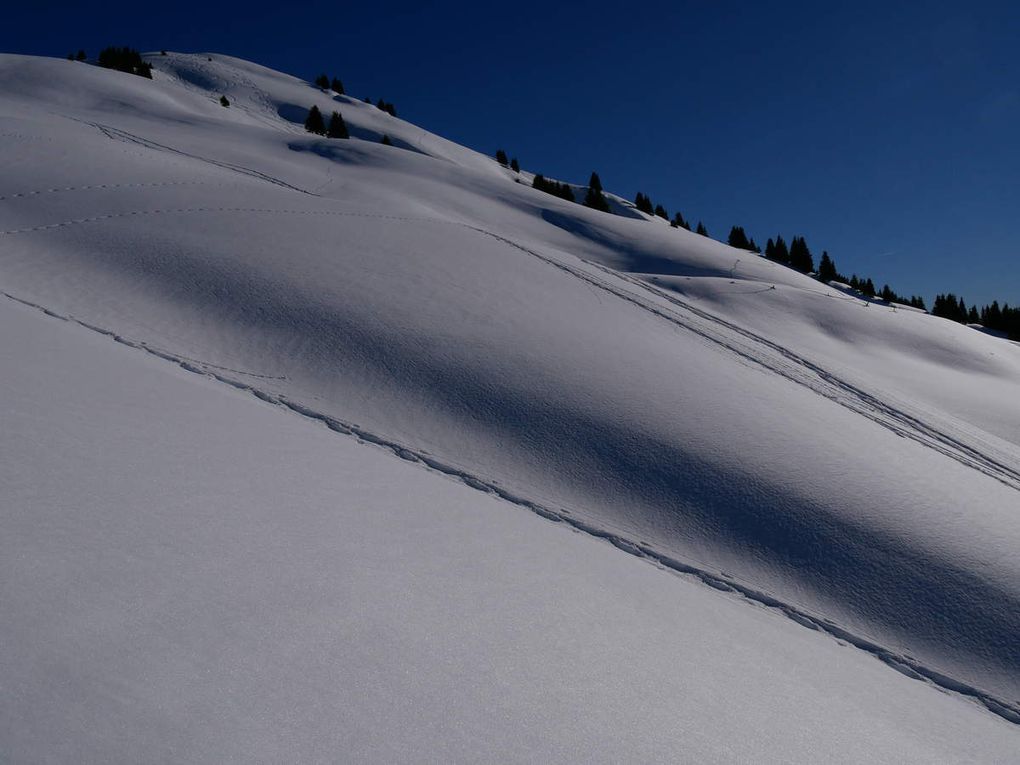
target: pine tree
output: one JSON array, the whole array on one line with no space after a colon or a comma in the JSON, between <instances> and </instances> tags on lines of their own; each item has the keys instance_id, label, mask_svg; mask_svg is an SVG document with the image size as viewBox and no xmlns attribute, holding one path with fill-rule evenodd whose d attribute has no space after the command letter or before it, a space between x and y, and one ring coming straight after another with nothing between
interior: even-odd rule
<instances>
[{"instance_id":1,"label":"pine tree","mask_svg":"<svg viewBox=\"0 0 1020 765\"><path fill-rule=\"evenodd\" d=\"M331 117L327 132L327 137L341 139L346 139L350 137L345 123L342 117L338 111L333 111Z\"/></svg>"},{"instance_id":2,"label":"pine tree","mask_svg":"<svg viewBox=\"0 0 1020 765\"><path fill-rule=\"evenodd\" d=\"M225 95L221 95L221 96L219 100L220 105L224 107L229 107L230 103L228 99Z\"/></svg>"},{"instance_id":3,"label":"pine tree","mask_svg":"<svg viewBox=\"0 0 1020 765\"><path fill-rule=\"evenodd\" d=\"M381 140L381 144L389 146L393 145L391 140L388 135L384 134Z\"/></svg>"},{"instance_id":4,"label":"pine tree","mask_svg":"<svg viewBox=\"0 0 1020 765\"><path fill-rule=\"evenodd\" d=\"M790 260L789 250L785 241L781 235L777 235L773 250L773 260L780 263L788 264Z\"/></svg>"},{"instance_id":5,"label":"pine tree","mask_svg":"<svg viewBox=\"0 0 1020 765\"><path fill-rule=\"evenodd\" d=\"M654 214L659 217L668 220L668 214L665 208L660 204L655 206Z\"/></svg>"},{"instance_id":6,"label":"pine tree","mask_svg":"<svg viewBox=\"0 0 1020 765\"><path fill-rule=\"evenodd\" d=\"M330 89L339 95L344 95L345 93L342 81L338 77L333 77L330 84Z\"/></svg>"},{"instance_id":7,"label":"pine tree","mask_svg":"<svg viewBox=\"0 0 1020 765\"><path fill-rule=\"evenodd\" d=\"M97 60L99 66L144 77L151 79L152 64L144 61L136 50L126 47L119 48L115 47L108 47L101 51Z\"/></svg>"},{"instance_id":8,"label":"pine tree","mask_svg":"<svg viewBox=\"0 0 1020 765\"><path fill-rule=\"evenodd\" d=\"M588 188L583 203L587 207L604 212L609 212L609 206L607 201L604 196L600 179L596 172L592 172L589 182Z\"/></svg>"},{"instance_id":9,"label":"pine tree","mask_svg":"<svg viewBox=\"0 0 1020 765\"><path fill-rule=\"evenodd\" d=\"M501 165L505 167L508 165L508 157L503 149L498 149L495 154L496 161Z\"/></svg>"},{"instance_id":10,"label":"pine tree","mask_svg":"<svg viewBox=\"0 0 1020 765\"><path fill-rule=\"evenodd\" d=\"M823 251L819 265L817 276L819 280L826 284L837 279L838 274L834 263L826 251Z\"/></svg>"},{"instance_id":11,"label":"pine tree","mask_svg":"<svg viewBox=\"0 0 1020 765\"><path fill-rule=\"evenodd\" d=\"M875 287L871 278L869 277L863 282L861 286L861 290L863 294L870 298L874 297L876 293Z\"/></svg>"},{"instance_id":12,"label":"pine tree","mask_svg":"<svg viewBox=\"0 0 1020 765\"><path fill-rule=\"evenodd\" d=\"M802 237L794 237L791 243L789 251L789 263L791 267L803 273L811 273L814 269L813 258L804 238Z\"/></svg>"},{"instance_id":13,"label":"pine tree","mask_svg":"<svg viewBox=\"0 0 1020 765\"><path fill-rule=\"evenodd\" d=\"M730 246L740 249L749 250L750 248L750 243L742 226L733 226L727 240Z\"/></svg>"},{"instance_id":14,"label":"pine tree","mask_svg":"<svg viewBox=\"0 0 1020 765\"><path fill-rule=\"evenodd\" d=\"M519 173L520 171L520 166L517 158L512 158L510 162L510 167L512 171Z\"/></svg>"},{"instance_id":15,"label":"pine tree","mask_svg":"<svg viewBox=\"0 0 1020 765\"><path fill-rule=\"evenodd\" d=\"M635 207L640 211L650 215L654 214L654 209L650 198L641 192L638 192L635 198Z\"/></svg>"},{"instance_id":16,"label":"pine tree","mask_svg":"<svg viewBox=\"0 0 1020 765\"><path fill-rule=\"evenodd\" d=\"M703 236L708 237L709 235L707 229L701 221L699 221L696 227L696 233Z\"/></svg>"},{"instance_id":17,"label":"pine tree","mask_svg":"<svg viewBox=\"0 0 1020 765\"><path fill-rule=\"evenodd\" d=\"M323 73L318 76L314 81L315 85L324 90L328 89L330 86L330 80L328 76Z\"/></svg>"},{"instance_id":18,"label":"pine tree","mask_svg":"<svg viewBox=\"0 0 1020 765\"><path fill-rule=\"evenodd\" d=\"M575 197L569 185L546 179L542 174L536 174L533 180L532 187L563 199L570 202L575 202Z\"/></svg>"},{"instance_id":19,"label":"pine tree","mask_svg":"<svg viewBox=\"0 0 1020 765\"><path fill-rule=\"evenodd\" d=\"M683 228L687 230L691 230L689 224L683 217L681 213L677 211L674 216L672 223L673 227L679 228Z\"/></svg>"},{"instance_id":20,"label":"pine tree","mask_svg":"<svg viewBox=\"0 0 1020 765\"><path fill-rule=\"evenodd\" d=\"M323 117L317 106L313 105L310 109L305 122L305 129L309 132L320 135L326 134L326 128Z\"/></svg>"}]
</instances>

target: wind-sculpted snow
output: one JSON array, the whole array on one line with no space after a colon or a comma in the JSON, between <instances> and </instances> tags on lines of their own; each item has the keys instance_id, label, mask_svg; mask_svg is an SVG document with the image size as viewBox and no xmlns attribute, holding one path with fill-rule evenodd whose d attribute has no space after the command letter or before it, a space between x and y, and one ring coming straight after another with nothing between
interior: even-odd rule
<instances>
[{"instance_id":1,"label":"wind-sculpted snow","mask_svg":"<svg viewBox=\"0 0 1020 765\"><path fill-rule=\"evenodd\" d=\"M601 214L529 189L530 179L379 110L237 60L173 54L155 58L155 82L72 64L6 56L0 63L0 156L14 168L0 179L0 278L7 293L75 319L361 437L667 565L691 571L850 641L900 669L978 698L1012 720L1020 701L1020 416L1011 402L1020 381L1020 354L1014 345L935 318L863 301L749 254L648 219ZM315 102L324 112L341 107L355 139L333 142L296 129L294 107ZM66 98L44 81L55 67L78 84ZM397 146L364 140L386 132ZM214 103L222 91L232 100L230 110Z\"/></svg>"}]
</instances>

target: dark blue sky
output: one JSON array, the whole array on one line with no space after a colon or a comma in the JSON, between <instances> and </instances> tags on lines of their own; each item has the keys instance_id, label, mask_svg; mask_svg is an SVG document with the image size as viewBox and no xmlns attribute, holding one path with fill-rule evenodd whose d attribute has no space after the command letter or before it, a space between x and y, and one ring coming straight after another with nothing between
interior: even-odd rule
<instances>
[{"instance_id":1,"label":"dark blue sky","mask_svg":"<svg viewBox=\"0 0 1020 765\"><path fill-rule=\"evenodd\" d=\"M351 94L393 101L403 117L487 153L502 146L529 170L580 182L595 168L608 189L632 198L638 189L694 221L703 220L717 239L738 223L761 243L778 232L804 235L816 256L827 248L841 270L866 275L903 293L961 292L969 302L1020 299L1020 2L698 2L659 4L521 2L513 4L296 3L198 4L135 2L49 3L4 10L0 50L58 56L83 46L91 55L107 44L229 53L309 78L322 71L341 76Z\"/></svg>"}]
</instances>

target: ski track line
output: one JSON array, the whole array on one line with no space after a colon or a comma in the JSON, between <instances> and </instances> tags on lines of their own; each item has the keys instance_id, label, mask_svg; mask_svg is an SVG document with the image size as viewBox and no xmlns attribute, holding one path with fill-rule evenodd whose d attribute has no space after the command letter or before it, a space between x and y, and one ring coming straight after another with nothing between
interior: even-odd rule
<instances>
[{"instance_id":1,"label":"ski track line","mask_svg":"<svg viewBox=\"0 0 1020 765\"><path fill-rule=\"evenodd\" d=\"M137 144L149 149L168 152L226 169L304 194L311 196L318 196L311 192L288 183L280 179L253 169L220 160L216 160L189 153L175 148L152 141L122 130L94 122L83 122L98 130L112 140L117 140Z\"/></svg>"},{"instance_id":2,"label":"ski track line","mask_svg":"<svg viewBox=\"0 0 1020 765\"><path fill-rule=\"evenodd\" d=\"M579 261L616 279L669 302L673 308L657 305L627 289L582 269L542 254L508 238L471 224L443 219L331 210L305 210L249 207L194 207L141 210L107 214L18 229L0 231L0 235L16 235L127 217L164 214L223 213L243 213L351 217L457 226L497 240L583 281L590 286L630 303L675 326L691 332L752 365L785 378L885 428L981 473L1020 492L1020 471L909 413L884 401L781 345L686 302L643 280L586 260Z\"/></svg>"},{"instance_id":3,"label":"ski track line","mask_svg":"<svg viewBox=\"0 0 1020 765\"><path fill-rule=\"evenodd\" d=\"M554 509L510 492L496 482L479 477L463 469L443 462L425 452L414 449L350 423L314 410L282 395L272 394L203 367L175 354L124 337L111 330L62 314L4 291L0 291L7 299L62 321L75 324L107 337L120 344L149 354L177 365L185 371L215 380L293 414L323 425L335 433L354 438L360 443L379 447L406 461L417 463L426 469L460 481L471 488L532 512L552 522L562 523L575 530L609 543L624 552L647 561L661 568L779 613L804 627L815 630L864 651L906 676L979 705L1007 722L1020 726L1020 704L1010 703L922 664L911 656L898 654L866 638L854 634L828 619L817 616L722 574L695 566L657 550L647 543L633 541L575 517L565 509Z\"/></svg>"},{"instance_id":4,"label":"ski track line","mask_svg":"<svg viewBox=\"0 0 1020 765\"><path fill-rule=\"evenodd\" d=\"M636 278L581 258L581 262L663 299L700 320L695 321L672 310L649 302L630 291L613 285L593 274L539 253L503 236L466 224L458 224L503 242L684 329L689 331L756 365L798 384L890 430L986 475L1020 492L1020 470L993 459L976 448L895 407L776 343L672 296ZM719 329L738 335L739 339L725 336ZM748 341L751 345L741 345L740 340Z\"/></svg>"},{"instance_id":5,"label":"ski track line","mask_svg":"<svg viewBox=\"0 0 1020 765\"><path fill-rule=\"evenodd\" d=\"M228 186L232 184L222 183L213 184L201 181L169 181L165 182L146 182L115 184L97 184L77 186L61 186L44 189L13 193L0 196L0 201L7 201L20 198L24 198L51 193L61 193L75 191L88 191L144 188L182 186Z\"/></svg>"}]
</instances>

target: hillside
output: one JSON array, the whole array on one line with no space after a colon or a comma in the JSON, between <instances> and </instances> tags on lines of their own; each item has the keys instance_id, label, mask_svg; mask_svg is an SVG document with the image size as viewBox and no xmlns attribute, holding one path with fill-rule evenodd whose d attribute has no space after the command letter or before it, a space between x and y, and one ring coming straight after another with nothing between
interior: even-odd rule
<instances>
[{"instance_id":1,"label":"hillside","mask_svg":"<svg viewBox=\"0 0 1020 765\"><path fill-rule=\"evenodd\" d=\"M356 99L328 94L300 80L225 55L156 54L152 81L71 61L0 56L0 287L6 295L5 344L14 360L2 381L16 427L5 428L6 539L14 551L49 545L38 513L74 505L122 535L88 532L86 553L71 544L39 558L50 572L81 558L86 610L46 629L52 649L37 643L30 559L6 554L5 597L22 619L2 664L7 687L31 688L26 655L50 668L53 691L67 680L52 664L77 655L65 636L96 626L104 640L117 631L100 616L118 606L103 584L136 573L141 540L169 540L148 575L158 582L196 563L193 586L221 581L213 600L241 610L229 629L254 630L262 588L274 634L244 639L229 660L259 668L283 630L280 606L315 577L307 567L338 549L345 597L371 600L372 581L352 574L366 566L378 576L386 621L340 638L327 619L313 635L294 630L295 649L327 662L314 637L365 652L410 608L409 630L371 656L398 655L423 634L455 648L459 635L402 599L401 562L417 561L428 584L461 600L476 624L494 618L493 634L521 636L490 647L510 674L537 651L580 705L593 689L569 683L586 657L609 673L598 714L633 703L618 659L630 639L656 648L634 672L649 679L676 672L641 709L683 708L677 735L707 730L701 761L724 736L719 707L699 706L736 651L761 675L729 674L728 694L783 681L806 702L777 709L773 720L754 709L776 698L752 693L739 707L759 737L779 725L768 759L809 759L811 740L789 740L803 725L838 752L840 719L859 732L851 761L903 735L918 762L961 741L987 740L989 749L957 748L958 759L1007 760L1020 715L1020 408L1020 350L1016 345L925 314L862 301L794 271L647 217L616 196L608 215L531 190L527 161L521 174ZM146 657L185 663L199 655L226 672L216 655L234 633L200 641L205 605L179 613L180 641ZM554 650L539 637L547 621L590 635L591 613L606 613L602 642L588 654ZM203 704L227 717L220 696L166 676L154 699L193 699L199 707L167 713L172 721L198 720ZM303 131L304 115L312 104L342 112L353 139L332 141ZM432 704L448 705L452 676L438 671L433 689L395 678L371 691L390 701L417 687ZM298 682L250 714L275 714L319 685L312 664ZM151 641L164 633L151 601L178 595L134 582ZM519 694L506 702L514 720L542 688L499 678ZM365 531L364 549L320 529L332 519ZM45 425L65 450L50 464L34 430ZM469 722L490 699L469 696L451 717ZM136 395L131 434L112 388ZM129 759L148 738L90 752ZM706 649L664 643L664 636L688 629ZM707 666L686 702L681 688L700 656ZM107 657L89 654L96 677L117 676ZM8 741L23 730L17 707L4 715ZM563 746L579 746L592 731L566 726ZM197 456L226 483L195 478ZM520 593L559 583L538 605ZM308 592L310 614L337 603ZM149 672L143 662L124 670L135 685ZM170 529L164 516L182 507L192 512ZM878 720L889 729L871 742L862 733ZM264 568L290 570L277 590ZM447 753L461 759L499 755L465 749ZM463 568L440 570L458 548ZM261 693L269 675L237 694ZM549 758L589 759L569 748ZM446 658L417 653L416 667ZM66 326L24 304L73 320ZM210 759L245 759L241 748ZM43 579L38 598L58 598ZM261 525L245 532L249 510ZM360 451L354 439L385 448ZM33 349L53 342L52 358Z\"/></svg>"}]
</instances>

